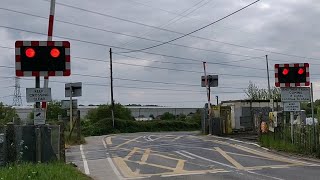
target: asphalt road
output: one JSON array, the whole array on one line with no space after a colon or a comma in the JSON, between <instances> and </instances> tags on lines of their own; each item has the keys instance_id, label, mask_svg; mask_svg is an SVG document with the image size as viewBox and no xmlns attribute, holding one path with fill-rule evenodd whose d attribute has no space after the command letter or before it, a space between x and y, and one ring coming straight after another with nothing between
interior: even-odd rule
<instances>
[{"instance_id":1,"label":"asphalt road","mask_svg":"<svg viewBox=\"0 0 320 180\"><path fill-rule=\"evenodd\" d=\"M270 152L253 144L218 137L198 135L196 132L172 132L168 133L145 133L123 134L108 136L91 137L87 138L87 144L79 146L74 146L67 150L67 161L75 163L82 171L95 179L115 180L116 179L147 179L156 180L160 179L213 180L282 180L286 179L295 180L313 180L320 179L320 163L281 156Z\"/></svg>"}]
</instances>

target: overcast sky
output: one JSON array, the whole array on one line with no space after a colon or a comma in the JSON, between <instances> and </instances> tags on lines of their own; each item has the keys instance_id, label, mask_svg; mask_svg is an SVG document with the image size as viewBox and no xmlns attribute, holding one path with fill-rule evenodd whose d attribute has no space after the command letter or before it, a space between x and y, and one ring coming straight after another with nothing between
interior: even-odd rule
<instances>
[{"instance_id":1,"label":"overcast sky","mask_svg":"<svg viewBox=\"0 0 320 180\"><path fill-rule=\"evenodd\" d=\"M184 47L168 44L144 51L155 53L151 54L136 52L121 54L116 53L127 51L116 47L136 50L160 43L156 41L167 41L182 35L172 31L185 34L210 23L252 2L248 0L132 0L57 0L54 25L53 40L69 40L71 44L71 53L72 73L70 77L51 77L49 85L52 89L52 95L55 100L64 100L64 82L83 82L83 96L78 98L80 105L110 103L109 58L109 48L112 46L114 66L114 95L115 101L125 104L156 104L169 106L190 107L202 107L206 100L205 89L200 86L200 77L203 73L202 61L208 62L207 67L208 74L219 74L219 87L212 89L213 102L218 94L220 101L246 98L244 91L250 80L263 88L267 88L267 78L265 55L269 57L270 76L271 86L275 85L273 68L275 63L285 63L306 62L310 63L311 79L314 84L315 98L320 98L320 74L318 70L320 66L320 27L318 17L320 17L320 1L313 0L262 0L254 5L232 16L192 35L200 38L188 36L173 42ZM14 50L5 47L13 48L16 40L46 40L50 2L43 0L1 0L0 6L0 100L7 104L12 104L14 89L14 68L7 68L2 66L14 66ZM34 87L34 78L20 78L23 105L28 105L25 100L25 87ZM181 57L186 59L171 58L167 56ZM161 83L140 82L142 81L152 81ZM271 52L277 52L288 55L275 54ZM129 36L138 36L144 39L140 39ZM90 77L84 75L99 76ZM35 17L30 15L42 16Z\"/></svg>"}]
</instances>

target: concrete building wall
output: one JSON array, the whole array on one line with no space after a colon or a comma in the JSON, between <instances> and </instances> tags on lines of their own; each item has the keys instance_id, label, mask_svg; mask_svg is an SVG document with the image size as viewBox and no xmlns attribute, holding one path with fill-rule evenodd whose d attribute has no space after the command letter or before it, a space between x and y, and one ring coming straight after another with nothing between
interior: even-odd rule
<instances>
[{"instance_id":1,"label":"concrete building wall","mask_svg":"<svg viewBox=\"0 0 320 180\"><path fill-rule=\"evenodd\" d=\"M231 124L233 129L241 129L241 117L248 116L252 115L251 114L251 112L252 110L253 114L261 112L263 114L267 117L268 116L264 114L268 114L270 110L269 106L269 101L254 101L250 102L249 100L237 100L233 101L225 101L221 102L221 106L230 106L231 108ZM282 107L282 103L278 103L279 106ZM250 109L248 114L248 108L250 108L251 106L251 110Z\"/></svg>"},{"instance_id":2,"label":"concrete building wall","mask_svg":"<svg viewBox=\"0 0 320 180\"><path fill-rule=\"evenodd\" d=\"M155 117L159 116L167 112L171 113L172 114L177 115L182 114L187 115L191 113L195 113L199 108L163 108L161 107L157 108L139 107L135 107L133 108L127 107L131 110L133 118L134 117L148 117L151 115L153 115Z\"/></svg>"}]
</instances>

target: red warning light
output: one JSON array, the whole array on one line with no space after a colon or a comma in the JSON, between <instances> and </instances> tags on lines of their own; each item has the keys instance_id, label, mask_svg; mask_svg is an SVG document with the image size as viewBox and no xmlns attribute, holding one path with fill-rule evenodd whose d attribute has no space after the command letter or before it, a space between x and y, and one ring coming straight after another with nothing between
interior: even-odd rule
<instances>
[{"instance_id":1,"label":"red warning light","mask_svg":"<svg viewBox=\"0 0 320 180\"><path fill-rule=\"evenodd\" d=\"M25 51L26 56L29 58L33 58L35 55L36 54L34 49L32 48L27 48Z\"/></svg>"},{"instance_id":2,"label":"red warning light","mask_svg":"<svg viewBox=\"0 0 320 180\"><path fill-rule=\"evenodd\" d=\"M301 75L305 72L303 68L299 68L298 73L300 75Z\"/></svg>"},{"instance_id":3,"label":"red warning light","mask_svg":"<svg viewBox=\"0 0 320 180\"><path fill-rule=\"evenodd\" d=\"M284 70L283 68L282 74L284 75L288 75L289 71L289 69L285 68Z\"/></svg>"},{"instance_id":4,"label":"red warning light","mask_svg":"<svg viewBox=\"0 0 320 180\"><path fill-rule=\"evenodd\" d=\"M60 53L59 49L55 48L53 48L50 52L51 56L55 58L59 57Z\"/></svg>"}]
</instances>

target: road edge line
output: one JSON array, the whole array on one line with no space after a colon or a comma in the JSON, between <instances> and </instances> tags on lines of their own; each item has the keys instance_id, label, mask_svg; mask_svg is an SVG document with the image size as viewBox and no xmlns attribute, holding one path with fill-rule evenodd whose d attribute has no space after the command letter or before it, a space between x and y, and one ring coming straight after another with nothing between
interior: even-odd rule
<instances>
[{"instance_id":1,"label":"road edge line","mask_svg":"<svg viewBox=\"0 0 320 180\"><path fill-rule=\"evenodd\" d=\"M118 178L120 180L124 179L123 178L118 170L115 166L112 159L109 157L107 157L107 159L112 169Z\"/></svg>"},{"instance_id":2,"label":"road edge line","mask_svg":"<svg viewBox=\"0 0 320 180\"><path fill-rule=\"evenodd\" d=\"M81 156L83 161L85 173L86 175L90 175L90 173L87 160L86 159L83 149L83 145L81 143L80 148Z\"/></svg>"}]
</instances>

